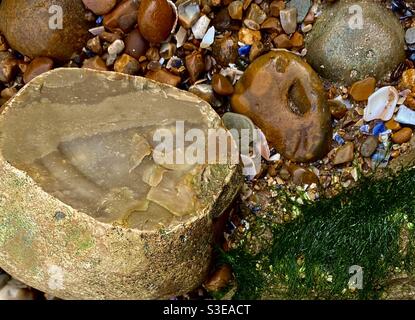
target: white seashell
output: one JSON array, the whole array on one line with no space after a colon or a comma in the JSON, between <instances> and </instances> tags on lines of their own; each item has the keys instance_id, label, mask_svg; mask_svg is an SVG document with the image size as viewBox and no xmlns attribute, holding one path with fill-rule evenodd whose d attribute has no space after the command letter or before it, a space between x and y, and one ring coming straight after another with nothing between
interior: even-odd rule
<instances>
[{"instance_id":1,"label":"white seashell","mask_svg":"<svg viewBox=\"0 0 415 320\"><path fill-rule=\"evenodd\" d=\"M204 36L200 45L200 48L208 48L213 44L215 36L215 28L213 25L212 27L208 29L208 30Z\"/></svg>"},{"instance_id":2,"label":"white seashell","mask_svg":"<svg viewBox=\"0 0 415 320\"><path fill-rule=\"evenodd\" d=\"M195 38L198 39L202 39L206 33L207 30L209 26L211 20L205 15L202 15L198 20L192 27L192 31Z\"/></svg>"},{"instance_id":3,"label":"white seashell","mask_svg":"<svg viewBox=\"0 0 415 320\"><path fill-rule=\"evenodd\" d=\"M348 109L351 109L352 107L352 105L350 101L351 100L343 99L341 95L339 95L335 98L331 100L333 101L337 101L342 104Z\"/></svg>"},{"instance_id":4,"label":"white seashell","mask_svg":"<svg viewBox=\"0 0 415 320\"><path fill-rule=\"evenodd\" d=\"M240 155L243 166L243 175L247 177L251 180L258 174L258 172L253 159L249 156L242 154Z\"/></svg>"},{"instance_id":5,"label":"white seashell","mask_svg":"<svg viewBox=\"0 0 415 320\"><path fill-rule=\"evenodd\" d=\"M398 113L395 119L398 122L402 124L404 124L415 125L415 112L404 105L401 105L399 109Z\"/></svg>"},{"instance_id":6,"label":"white seashell","mask_svg":"<svg viewBox=\"0 0 415 320\"><path fill-rule=\"evenodd\" d=\"M368 104L364 111L364 120L367 122L377 119L385 121L389 121L392 117L399 98L399 93L395 88L391 86L387 86L380 89L371 95L368 100Z\"/></svg>"}]
</instances>

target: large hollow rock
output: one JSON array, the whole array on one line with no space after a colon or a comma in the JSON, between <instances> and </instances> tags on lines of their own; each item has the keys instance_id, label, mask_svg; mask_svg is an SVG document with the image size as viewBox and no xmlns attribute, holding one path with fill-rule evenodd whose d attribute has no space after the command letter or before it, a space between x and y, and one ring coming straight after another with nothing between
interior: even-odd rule
<instances>
[{"instance_id":1,"label":"large hollow rock","mask_svg":"<svg viewBox=\"0 0 415 320\"><path fill-rule=\"evenodd\" d=\"M57 60L64 61L69 60L73 53L81 50L85 45L89 35L88 30L92 24L86 20L85 16L86 10L81 0L2 0L0 3L0 31L6 38L10 46L21 53L32 58L40 56L46 56ZM62 16L62 25L59 20Z\"/></svg>"},{"instance_id":2,"label":"large hollow rock","mask_svg":"<svg viewBox=\"0 0 415 320\"><path fill-rule=\"evenodd\" d=\"M81 69L57 69L35 78L7 104L0 118L0 267L15 277L31 286L61 298L102 299L143 299L166 298L188 292L200 284L208 271L212 250L212 219L219 216L238 192L241 182L238 164L188 164L161 163L155 151L158 145L153 135L160 129L179 135L175 121L183 121L185 130L192 128L204 133L212 129L223 129L221 119L207 103L192 94L139 77Z\"/></svg>"},{"instance_id":3,"label":"large hollow rock","mask_svg":"<svg viewBox=\"0 0 415 320\"><path fill-rule=\"evenodd\" d=\"M405 60L405 50L404 31L397 17L381 3L371 0L356 1L352 0L342 0L323 8L323 13L317 20L312 30L306 37L307 60L320 75L329 80L347 85L371 75L379 80L390 74L398 64Z\"/></svg>"}]
</instances>

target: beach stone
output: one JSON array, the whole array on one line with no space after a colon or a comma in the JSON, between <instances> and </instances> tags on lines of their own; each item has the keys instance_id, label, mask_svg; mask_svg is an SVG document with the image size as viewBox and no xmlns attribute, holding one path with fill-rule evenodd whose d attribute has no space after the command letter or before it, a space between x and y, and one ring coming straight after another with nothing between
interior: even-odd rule
<instances>
[{"instance_id":1,"label":"beach stone","mask_svg":"<svg viewBox=\"0 0 415 320\"><path fill-rule=\"evenodd\" d=\"M82 67L83 68L87 68L100 71L107 71L108 69L105 62L101 57L97 56L96 56L89 59L84 60Z\"/></svg>"},{"instance_id":2,"label":"beach stone","mask_svg":"<svg viewBox=\"0 0 415 320\"><path fill-rule=\"evenodd\" d=\"M212 86L214 91L220 95L228 96L233 94L234 90L234 89L230 81L224 76L220 74L214 74L212 77Z\"/></svg>"},{"instance_id":3,"label":"beach stone","mask_svg":"<svg viewBox=\"0 0 415 320\"><path fill-rule=\"evenodd\" d=\"M376 79L372 77L368 77L368 78L356 82L352 85L350 90L350 94L355 101L364 101L368 100L369 96L374 93L376 84Z\"/></svg>"},{"instance_id":4,"label":"beach stone","mask_svg":"<svg viewBox=\"0 0 415 320\"><path fill-rule=\"evenodd\" d=\"M238 33L239 41L247 45L251 45L256 42L260 41L262 37L261 34L261 32L257 30L252 30L246 27L242 27L239 31Z\"/></svg>"},{"instance_id":5,"label":"beach stone","mask_svg":"<svg viewBox=\"0 0 415 320\"><path fill-rule=\"evenodd\" d=\"M354 157L354 146L353 142L346 142L343 146L339 147L336 152L334 157L333 162L334 165L338 165L353 161Z\"/></svg>"},{"instance_id":6,"label":"beach stone","mask_svg":"<svg viewBox=\"0 0 415 320\"><path fill-rule=\"evenodd\" d=\"M141 0L138 12L138 17L137 19L140 32L147 41L154 43L159 43L167 39L171 32L176 20L176 13L170 4L167 0Z\"/></svg>"},{"instance_id":7,"label":"beach stone","mask_svg":"<svg viewBox=\"0 0 415 320\"><path fill-rule=\"evenodd\" d=\"M25 83L27 83L36 77L45 72L49 71L53 68L53 64L54 64L52 59L45 57L38 57L34 59L33 59L29 65L24 73L23 79Z\"/></svg>"},{"instance_id":8,"label":"beach stone","mask_svg":"<svg viewBox=\"0 0 415 320\"><path fill-rule=\"evenodd\" d=\"M284 30L287 34L291 34L295 32L297 28L297 10L294 6L290 8L284 9L280 11L280 19L281 25Z\"/></svg>"},{"instance_id":9,"label":"beach stone","mask_svg":"<svg viewBox=\"0 0 415 320\"><path fill-rule=\"evenodd\" d=\"M278 152L288 159L299 162L307 162L322 158L329 150L331 138L331 117L323 86L318 76L311 67L294 54L284 51L275 51L264 55L256 59L246 70L244 74L235 86L235 92L231 100L232 107L235 112L248 116L265 134L269 143L276 148Z\"/></svg>"},{"instance_id":10,"label":"beach stone","mask_svg":"<svg viewBox=\"0 0 415 320\"><path fill-rule=\"evenodd\" d=\"M234 1L233 1L229 4L228 9L229 16L233 19L238 20L242 20L243 14L243 2L238 0Z\"/></svg>"},{"instance_id":11,"label":"beach stone","mask_svg":"<svg viewBox=\"0 0 415 320\"><path fill-rule=\"evenodd\" d=\"M328 6L323 9L323 14L318 18L311 31L307 33L306 40L307 60L320 75L329 80L348 85L370 76L380 80L389 75L399 63L405 60L405 50L404 31L397 17L383 5L369 0L356 1L344 0ZM355 4L362 8L362 18L363 24L360 29L359 20L349 13L349 8Z\"/></svg>"},{"instance_id":12,"label":"beach stone","mask_svg":"<svg viewBox=\"0 0 415 320\"><path fill-rule=\"evenodd\" d=\"M73 53L80 51L86 43L90 35L88 31L92 24L85 19L86 10L81 0L40 0L27 2L27 0L3 0L0 4L0 32L6 37L7 41L12 48L31 58L42 56L51 58L62 61L69 60ZM49 8L54 5L62 7L63 19L63 23L62 28L50 28L49 25L50 20L53 15L49 13Z\"/></svg>"},{"instance_id":13,"label":"beach stone","mask_svg":"<svg viewBox=\"0 0 415 320\"><path fill-rule=\"evenodd\" d=\"M139 62L134 58L131 56L127 54L122 54L116 61L114 65L114 71L126 74L133 75L137 74L140 68Z\"/></svg>"},{"instance_id":14,"label":"beach stone","mask_svg":"<svg viewBox=\"0 0 415 320\"><path fill-rule=\"evenodd\" d=\"M138 60L141 56L145 55L146 52L148 48L148 43L143 37L140 33L138 29L135 29L127 35L125 42L125 53L126 53Z\"/></svg>"},{"instance_id":15,"label":"beach stone","mask_svg":"<svg viewBox=\"0 0 415 320\"><path fill-rule=\"evenodd\" d=\"M0 117L0 196L0 267L14 277L30 286L62 299L166 299L189 292L197 287L206 279L213 251L213 219L219 217L237 194L242 183L239 166L234 164L178 163L163 162L163 151L158 148L157 132L170 132L175 135L177 122L184 122L184 131L197 128L205 135L212 129L225 130L220 118L207 103L190 93L142 78L111 72L104 72L75 68L59 68L39 76L21 90L6 106Z\"/></svg>"},{"instance_id":16,"label":"beach stone","mask_svg":"<svg viewBox=\"0 0 415 320\"><path fill-rule=\"evenodd\" d=\"M193 83L196 82L199 77L205 70L205 61L202 53L198 51L195 51L185 57L185 64L186 68L189 73L191 82Z\"/></svg>"},{"instance_id":17,"label":"beach stone","mask_svg":"<svg viewBox=\"0 0 415 320\"><path fill-rule=\"evenodd\" d=\"M337 100L330 100L329 102L330 112L333 118L338 119L338 120L343 118L347 112L348 110L346 106L344 104Z\"/></svg>"},{"instance_id":18,"label":"beach stone","mask_svg":"<svg viewBox=\"0 0 415 320\"><path fill-rule=\"evenodd\" d=\"M310 9L312 4L312 1L310 0L292 0L287 3L287 7L290 8L294 7L297 11L297 23L299 23L303 22L303 21Z\"/></svg>"},{"instance_id":19,"label":"beach stone","mask_svg":"<svg viewBox=\"0 0 415 320\"><path fill-rule=\"evenodd\" d=\"M414 44L415 42L415 27L410 27L412 28L407 29L405 33L405 40L407 44Z\"/></svg>"},{"instance_id":20,"label":"beach stone","mask_svg":"<svg viewBox=\"0 0 415 320\"><path fill-rule=\"evenodd\" d=\"M105 15L103 20L103 24L107 29L112 30L120 29L124 32L128 32L132 30L137 23L137 13L139 5L139 2L135 0L123 0L109 13Z\"/></svg>"},{"instance_id":21,"label":"beach stone","mask_svg":"<svg viewBox=\"0 0 415 320\"><path fill-rule=\"evenodd\" d=\"M238 38L233 35L226 35L220 39L215 39L215 40L212 46L212 55L219 64L223 67L228 67L230 63L235 63L238 57Z\"/></svg>"},{"instance_id":22,"label":"beach stone","mask_svg":"<svg viewBox=\"0 0 415 320\"><path fill-rule=\"evenodd\" d=\"M7 83L11 81L13 79L17 72L18 68L18 63L17 59L13 56L13 54L7 51L5 52L0 52L0 81L3 82Z\"/></svg>"},{"instance_id":23,"label":"beach stone","mask_svg":"<svg viewBox=\"0 0 415 320\"><path fill-rule=\"evenodd\" d=\"M308 185L315 184L319 184L319 180L317 176L311 171L299 166L295 164L288 165L288 169L293 180L293 183L297 185L302 186L306 184Z\"/></svg>"},{"instance_id":24,"label":"beach stone","mask_svg":"<svg viewBox=\"0 0 415 320\"><path fill-rule=\"evenodd\" d=\"M160 69L158 70L150 70L146 73L145 77L152 80L162 83L170 85L176 87L180 84L182 78L178 76L171 73L165 69Z\"/></svg>"},{"instance_id":25,"label":"beach stone","mask_svg":"<svg viewBox=\"0 0 415 320\"><path fill-rule=\"evenodd\" d=\"M373 136L368 136L361 146L360 152L363 157L371 157L376 150L378 146L379 142L377 137Z\"/></svg>"},{"instance_id":26,"label":"beach stone","mask_svg":"<svg viewBox=\"0 0 415 320\"><path fill-rule=\"evenodd\" d=\"M401 129L401 127L400 123L399 123L393 119L390 120L385 123L385 125L388 130L397 131Z\"/></svg>"},{"instance_id":27,"label":"beach stone","mask_svg":"<svg viewBox=\"0 0 415 320\"><path fill-rule=\"evenodd\" d=\"M214 272L204 284L204 287L210 292L217 292L225 288L229 283L229 282L232 278L232 270L230 266L228 265L222 265Z\"/></svg>"},{"instance_id":28,"label":"beach stone","mask_svg":"<svg viewBox=\"0 0 415 320\"><path fill-rule=\"evenodd\" d=\"M407 142L411 139L413 131L411 128L406 127L398 131L392 135L392 141L397 144L402 144Z\"/></svg>"},{"instance_id":29,"label":"beach stone","mask_svg":"<svg viewBox=\"0 0 415 320\"><path fill-rule=\"evenodd\" d=\"M117 2L117 0L82 0L85 6L95 14L98 15L104 15L108 13L113 9Z\"/></svg>"}]
</instances>

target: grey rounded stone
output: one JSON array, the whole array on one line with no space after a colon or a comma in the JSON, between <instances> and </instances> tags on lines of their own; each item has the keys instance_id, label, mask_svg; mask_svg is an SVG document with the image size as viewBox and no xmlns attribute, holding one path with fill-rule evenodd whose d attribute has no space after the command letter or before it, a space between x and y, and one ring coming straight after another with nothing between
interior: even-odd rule
<instances>
[{"instance_id":1,"label":"grey rounded stone","mask_svg":"<svg viewBox=\"0 0 415 320\"><path fill-rule=\"evenodd\" d=\"M329 80L347 85L371 75L379 80L388 76L400 62L405 59L405 50L404 31L399 21L392 12L381 4L368 0L360 1L344 0L332 5L327 6L306 38L307 60L320 75Z\"/></svg>"},{"instance_id":2,"label":"grey rounded stone","mask_svg":"<svg viewBox=\"0 0 415 320\"><path fill-rule=\"evenodd\" d=\"M415 42L415 27L412 27L408 29L405 34L405 40L407 44L414 44Z\"/></svg>"}]
</instances>

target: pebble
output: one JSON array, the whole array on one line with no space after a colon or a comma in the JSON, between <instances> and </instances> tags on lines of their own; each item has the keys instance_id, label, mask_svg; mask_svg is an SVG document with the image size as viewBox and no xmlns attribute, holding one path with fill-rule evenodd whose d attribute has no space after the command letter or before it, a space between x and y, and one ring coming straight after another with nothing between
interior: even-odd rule
<instances>
[{"instance_id":1,"label":"pebble","mask_svg":"<svg viewBox=\"0 0 415 320\"><path fill-rule=\"evenodd\" d=\"M288 49L292 48L292 43L288 35L284 34L281 34L273 39L273 41L274 45L278 48L284 49Z\"/></svg>"},{"instance_id":2,"label":"pebble","mask_svg":"<svg viewBox=\"0 0 415 320\"><path fill-rule=\"evenodd\" d=\"M262 24L260 28L270 32L275 32L280 33L283 31L279 19L274 17L268 17Z\"/></svg>"},{"instance_id":3,"label":"pebble","mask_svg":"<svg viewBox=\"0 0 415 320\"><path fill-rule=\"evenodd\" d=\"M333 117L338 120L344 117L348 110L346 106L344 104L337 100L330 100L329 102L330 112Z\"/></svg>"},{"instance_id":4,"label":"pebble","mask_svg":"<svg viewBox=\"0 0 415 320\"><path fill-rule=\"evenodd\" d=\"M371 157L376 150L378 146L379 142L377 137L373 136L368 136L364 142L362 144L360 150L361 155L364 157Z\"/></svg>"},{"instance_id":5,"label":"pebble","mask_svg":"<svg viewBox=\"0 0 415 320\"><path fill-rule=\"evenodd\" d=\"M415 27L410 27L412 28L407 29L405 35L405 40L407 44L415 44Z\"/></svg>"},{"instance_id":6,"label":"pebble","mask_svg":"<svg viewBox=\"0 0 415 320\"><path fill-rule=\"evenodd\" d=\"M292 177L292 179L293 183L300 186L307 185L315 184L319 184L319 180L318 178L313 172L302 167L294 164L292 164L288 166L288 170L289 170Z\"/></svg>"},{"instance_id":7,"label":"pebble","mask_svg":"<svg viewBox=\"0 0 415 320\"><path fill-rule=\"evenodd\" d=\"M46 56L58 61L68 61L75 52L80 52L90 36L89 30L94 24L85 19L86 10L82 1L66 0L39 0L35 1L19 0L2 0L0 3L0 31L5 37L10 47L24 55L32 58ZM64 24L62 29L56 20L52 10L51 14L49 8L58 3L64 10L62 11ZM50 28L50 22L54 27Z\"/></svg>"},{"instance_id":8,"label":"pebble","mask_svg":"<svg viewBox=\"0 0 415 320\"><path fill-rule=\"evenodd\" d=\"M212 46L212 55L218 63L223 67L227 67L231 64L235 63L238 57L238 39L233 35L225 35L224 37L215 39L215 41Z\"/></svg>"},{"instance_id":9,"label":"pebble","mask_svg":"<svg viewBox=\"0 0 415 320\"><path fill-rule=\"evenodd\" d=\"M283 29L287 34L291 34L295 32L297 28L297 10L294 6L290 8L284 9L280 11L280 19L281 25Z\"/></svg>"},{"instance_id":10,"label":"pebble","mask_svg":"<svg viewBox=\"0 0 415 320\"><path fill-rule=\"evenodd\" d=\"M279 17L280 15L280 11L284 9L285 9L286 5L285 6L285 1L281 0L275 0L273 1L272 1L269 7L270 12L271 16L275 17Z\"/></svg>"},{"instance_id":11,"label":"pebble","mask_svg":"<svg viewBox=\"0 0 415 320\"><path fill-rule=\"evenodd\" d=\"M367 106L364 111L364 120L367 122L378 119L385 121L389 121L392 117L394 113L399 97L399 93L394 87L390 86L386 86L381 88L374 93L368 98L368 102Z\"/></svg>"},{"instance_id":12,"label":"pebble","mask_svg":"<svg viewBox=\"0 0 415 320\"><path fill-rule=\"evenodd\" d=\"M404 105L401 105L397 114L395 118L396 121L402 124L415 125L415 112Z\"/></svg>"},{"instance_id":13,"label":"pebble","mask_svg":"<svg viewBox=\"0 0 415 320\"><path fill-rule=\"evenodd\" d=\"M402 144L407 142L411 139L413 131L411 128L406 127L398 131L392 135L392 141L397 144Z\"/></svg>"},{"instance_id":14,"label":"pebble","mask_svg":"<svg viewBox=\"0 0 415 320\"><path fill-rule=\"evenodd\" d=\"M119 3L111 12L104 16L103 24L107 29L112 30L120 29L124 32L128 32L132 30L137 23L137 11L139 7L139 2L135 0L126 0Z\"/></svg>"},{"instance_id":15,"label":"pebble","mask_svg":"<svg viewBox=\"0 0 415 320\"><path fill-rule=\"evenodd\" d=\"M0 52L0 81L6 83L10 82L14 77L18 69L18 62L10 52L6 51L7 52Z\"/></svg>"},{"instance_id":16,"label":"pebble","mask_svg":"<svg viewBox=\"0 0 415 320\"><path fill-rule=\"evenodd\" d=\"M8 100L14 96L17 92L17 89L14 87L8 87L10 88L5 88L2 90L1 91L0 96L5 99Z\"/></svg>"},{"instance_id":17,"label":"pebble","mask_svg":"<svg viewBox=\"0 0 415 320\"><path fill-rule=\"evenodd\" d=\"M166 0L142 0L139 7L137 21L138 19L138 27L143 37L148 41L152 43L159 43L167 39L176 23L177 19L177 13L174 8L176 8L175 5Z\"/></svg>"},{"instance_id":18,"label":"pebble","mask_svg":"<svg viewBox=\"0 0 415 320\"><path fill-rule=\"evenodd\" d=\"M228 12L231 18L237 20L242 20L243 14L243 2L238 0L230 3L228 7Z\"/></svg>"},{"instance_id":19,"label":"pebble","mask_svg":"<svg viewBox=\"0 0 415 320\"><path fill-rule=\"evenodd\" d=\"M412 89L415 85L415 69L411 68L412 69L405 70L402 74L401 79L399 84L399 88L402 90L407 89L413 90Z\"/></svg>"},{"instance_id":20,"label":"pebble","mask_svg":"<svg viewBox=\"0 0 415 320\"><path fill-rule=\"evenodd\" d=\"M113 9L117 2L117 0L82 0L85 6L95 14L99 16L104 15L108 13Z\"/></svg>"},{"instance_id":21,"label":"pebble","mask_svg":"<svg viewBox=\"0 0 415 320\"><path fill-rule=\"evenodd\" d=\"M322 158L329 150L331 139L331 118L329 109L326 102L324 88L317 74L299 57L291 53L283 51L273 51L258 58L247 68L244 74L235 86L235 92L231 100L232 109L236 112L243 114L250 118L264 133L271 146L275 147L285 158L299 162L307 162Z\"/></svg>"},{"instance_id":22,"label":"pebble","mask_svg":"<svg viewBox=\"0 0 415 320\"><path fill-rule=\"evenodd\" d=\"M253 61L263 53L264 53L265 49L265 48L264 44L260 41L256 41L258 42L254 42L251 47L249 53L249 59L251 62Z\"/></svg>"},{"instance_id":23,"label":"pebble","mask_svg":"<svg viewBox=\"0 0 415 320\"><path fill-rule=\"evenodd\" d=\"M246 27L242 27L239 31L238 33L239 41L247 45L251 45L256 42L261 40L261 32L259 31L252 30Z\"/></svg>"},{"instance_id":24,"label":"pebble","mask_svg":"<svg viewBox=\"0 0 415 320\"><path fill-rule=\"evenodd\" d=\"M181 82L181 78L180 77L173 74L164 69L160 69L160 70L153 71L151 70L146 73L145 77L149 79L173 86L177 87L180 83Z\"/></svg>"},{"instance_id":25,"label":"pebble","mask_svg":"<svg viewBox=\"0 0 415 320\"><path fill-rule=\"evenodd\" d=\"M196 95L202 99L208 102L212 107L217 108L215 107L220 107L222 103L221 102L216 96L212 87L212 85L211 85L203 83L201 84L197 84L193 85L189 88L189 92L190 92Z\"/></svg>"},{"instance_id":26,"label":"pebble","mask_svg":"<svg viewBox=\"0 0 415 320\"><path fill-rule=\"evenodd\" d=\"M351 142L346 142L343 146L339 147L336 152L333 160L333 164L336 165L342 164L353 161L354 157L354 144Z\"/></svg>"},{"instance_id":27,"label":"pebble","mask_svg":"<svg viewBox=\"0 0 415 320\"><path fill-rule=\"evenodd\" d=\"M307 15L311 7L312 3L312 1L310 0L292 0L287 3L287 7L290 8L296 8L297 12L297 23L299 23L303 22L303 21Z\"/></svg>"},{"instance_id":28,"label":"pebble","mask_svg":"<svg viewBox=\"0 0 415 320\"><path fill-rule=\"evenodd\" d=\"M188 35L187 34L187 30L183 27L181 25L178 31L175 35L176 41L177 45L176 43L177 48L178 48L182 47L185 43L187 39Z\"/></svg>"},{"instance_id":29,"label":"pebble","mask_svg":"<svg viewBox=\"0 0 415 320\"><path fill-rule=\"evenodd\" d=\"M24 82L27 83L31 81L31 80L45 72L52 70L54 63L52 59L45 57L37 57L31 61L26 70L23 77Z\"/></svg>"},{"instance_id":30,"label":"pebble","mask_svg":"<svg viewBox=\"0 0 415 320\"><path fill-rule=\"evenodd\" d=\"M212 85L213 89L217 94L225 96L229 96L233 94L234 93L234 89L230 81L224 76L220 74L214 74L212 78Z\"/></svg>"},{"instance_id":31,"label":"pebble","mask_svg":"<svg viewBox=\"0 0 415 320\"><path fill-rule=\"evenodd\" d=\"M260 25L266 20L267 16L265 12L260 8L260 6L255 3L251 4L246 14L246 19L251 20Z\"/></svg>"},{"instance_id":32,"label":"pebble","mask_svg":"<svg viewBox=\"0 0 415 320\"><path fill-rule=\"evenodd\" d=\"M366 101L369 97L371 95L374 93L376 84L376 79L372 77L369 77L365 79L354 83L352 84L350 91L350 95L352 96L355 101Z\"/></svg>"},{"instance_id":33,"label":"pebble","mask_svg":"<svg viewBox=\"0 0 415 320\"><path fill-rule=\"evenodd\" d=\"M205 71L205 65L204 58L201 52L195 51L185 57L185 65L188 72L189 73L191 82L194 83L198 80L199 76Z\"/></svg>"},{"instance_id":34,"label":"pebble","mask_svg":"<svg viewBox=\"0 0 415 320\"><path fill-rule=\"evenodd\" d=\"M302 47L304 44L304 39L303 35L299 32L295 32L291 37L291 39L290 40L293 47L298 48Z\"/></svg>"},{"instance_id":35,"label":"pebble","mask_svg":"<svg viewBox=\"0 0 415 320\"><path fill-rule=\"evenodd\" d=\"M137 74L140 68L139 62L134 58L131 56L127 54L122 54L116 61L114 65L114 71L126 74L133 75Z\"/></svg>"},{"instance_id":36,"label":"pebble","mask_svg":"<svg viewBox=\"0 0 415 320\"><path fill-rule=\"evenodd\" d=\"M208 291L213 292L217 292L226 287L231 280L232 278L232 270L230 266L228 265L222 265L214 272L204 284L204 286Z\"/></svg>"},{"instance_id":37,"label":"pebble","mask_svg":"<svg viewBox=\"0 0 415 320\"><path fill-rule=\"evenodd\" d=\"M228 112L223 115L222 120L225 126L231 133L236 141L240 141L242 137L242 129L249 130L249 143L253 142L253 134L256 128L252 120L245 116L241 114L230 112ZM240 153L245 155L249 154L249 147L243 144L240 144Z\"/></svg>"},{"instance_id":38,"label":"pebble","mask_svg":"<svg viewBox=\"0 0 415 320\"><path fill-rule=\"evenodd\" d=\"M197 39L202 39L206 33L209 26L211 20L205 15L202 15L192 27L192 32L196 40Z\"/></svg>"},{"instance_id":39,"label":"pebble","mask_svg":"<svg viewBox=\"0 0 415 320\"><path fill-rule=\"evenodd\" d=\"M200 15L200 8L198 3L186 1L186 2L182 3L178 5L178 17L180 25L184 27L186 29L190 29L193 25L198 19Z\"/></svg>"},{"instance_id":40,"label":"pebble","mask_svg":"<svg viewBox=\"0 0 415 320\"><path fill-rule=\"evenodd\" d=\"M124 50L125 46L124 42L121 40L116 40L108 47L108 51L109 55L113 56L117 56L119 54Z\"/></svg>"},{"instance_id":41,"label":"pebble","mask_svg":"<svg viewBox=\"0 0 415 320\"><path fill-rule=\"evenodd\" d=\"M392 119L388 121L387 121L385 125L388 130L397 131L401 129L401 125L398 122L393 119Z\"/></svg>"},{"instance_id":42,"label":"pebble","mask_svg":"<svg viewBox=\"0 0 415 320\"><path fill-rule=\"evenodd\" d=\"M82 67L85 68L101 71L109 71L105 62L101 57L97 56L96 56L88 59L86 59L84 61Z\"/></svg>"},{"instance_id":43,"label":"pebble","mask_svg":"<svg viewBox=\"0 0 415 320\"><path fill-rule=\"evenodd\" d=\"M389 75L399 64L405 60L405 50L404 31L398 18L385 6L377 1L337 1L332 5L327 6L315 23L311 31L307 33L306 41L307 55L307 60L318 73L323 77L334 82L339 82L346 85L350 85L355 82L370 76L380 80ZM359 6L364 16L362 29L358 24L359 20L353 20L350 10L354 6ZM350 29L348 21L353 23L354 29Z\"/></svg>"},{"instance_id":44,"label":"pebble","mask_svg":"<svg viewBox=\"0 0 415 320\"><path fill-rule=\"evenodd\" d=\"M33 291L26 287L21 286L17 286L13 284L13 280L12 280L1 289L0 290L0 301L3 300L33 300L35 299L35 295Z\"/></svg>"},{"instance_id":45,"label":"pebble","mask_svg":"<svg viewBox=\"0 0 415 320\"><path fill-rule=\"evenodd\" d=\"M103 49L101 45L101 41L99 36L97 36L89 40L88 41L86 47L94 53L100 55L102 54Z\"/></svg>"},{"instance_id":46,"label":"pebble","mask_svg":"<svg viewBox=\"0 0 415 320\"><path fill-rule=\"evenodd\" d=\"M138 60L141 56L145 55L146 52L148 48L148 43L140 33L138 29L134 29L134 30L130 32L127 36L125 40L125 53L126 53L131 56Z\"/></svg>"}]
</instances>

